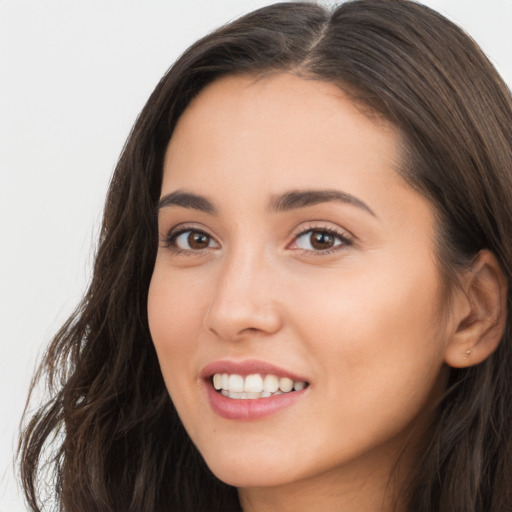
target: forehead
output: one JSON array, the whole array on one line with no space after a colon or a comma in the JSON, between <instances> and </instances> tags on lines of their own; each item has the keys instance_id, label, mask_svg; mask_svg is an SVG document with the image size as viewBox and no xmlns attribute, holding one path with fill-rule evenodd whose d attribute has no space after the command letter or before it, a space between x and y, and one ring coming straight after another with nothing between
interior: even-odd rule
<instances>
[{"instance_id":1,"label":"forehead","mask_svg":"<svg viewBox=\"0 0 512 512\"><path fill-rule=\"evenodd\" d=\"M178 188L184 182L200 178L206 188L224 178L229 178L234 183L249 177L253 180L271 174L276 187L285 185L278 182L292 179L302 186L309 186L322 179L325 185L344 174L349 181L358 177L376 178L376 173L386 167L392 179L398 178L396 170L400 157L401 138L393 126L379 118L366 115L334 84L318 80L304 79L288 73L276 73L264 77L230 76L222 78L205 88L193 101L180 118L168 147L164 169L164 186L170 179Z\"/></svg>"}]
</instances>

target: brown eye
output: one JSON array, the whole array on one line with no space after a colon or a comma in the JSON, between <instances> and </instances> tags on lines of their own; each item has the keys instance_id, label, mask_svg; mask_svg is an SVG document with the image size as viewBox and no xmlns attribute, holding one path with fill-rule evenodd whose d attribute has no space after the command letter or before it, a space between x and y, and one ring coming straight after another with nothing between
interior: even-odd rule
<instances>
[{"instance_id":1,"label":"brown eye","mask_svg":"<svg viewBox=\"0 0 512 512\"><path fill-rule=\"evenodd\" d=\"M312 231L310 237L310 243L313 248L317 250L322 250L329 249L333 247L335 243L335 237L331 234L327 232L321 231Z\"/></svg>"},{"instance_id":2,"label":"brown eye","mask_svg":"<svg viewBox=\"0 0 512 512\"><path fill-rule=\"evenodd\" d=\"M340 249L352 244L351 240L342 234L334 231L323 229L309 229L297 235L291 247L293 249L300 249L302 250L321 253L326 251Z\"/></svg>"},{"instance_id":3,"label":"brown eye","mask_svg":"<svg viewBox=\"0 0 512 512\"><path fill-rule=\"evenodd\" d=\"M218 247L218 245L211 236L204 232L195 230L191 230L189 229L172 235L169 239L168 245L179 250L188 251L199 251L214 247Z\"/></svg>"},{"instance_id":4,"label":"brown eye","mask_svg":"<svg viewBox=\"0 0 512 512\"><path fill-rule=\"evenodd\" d=\"M190 248L198 250L207 248L209 246L210 238L209 236L203 233L199 232L190 232L187 238L187 241Z\"/></svg>"}]
</instances>

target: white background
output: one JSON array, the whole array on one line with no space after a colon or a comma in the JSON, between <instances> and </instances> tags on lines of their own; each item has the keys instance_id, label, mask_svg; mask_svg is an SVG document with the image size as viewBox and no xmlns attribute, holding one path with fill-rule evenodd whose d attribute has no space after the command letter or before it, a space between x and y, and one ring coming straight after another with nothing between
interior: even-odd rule
<instances>
[{"instance_id":1,"label":"white background","mask_svg":"<svg viewBox=\"0 0 512 512\"><path fill-rule=\"evenodd\" d=\"M46 344L76 304L86 287L106 189L117 158L136 116L159 79L172 62L189 44L215 27L243 13L271 2L262 0L0 0L0 405L0 512L18 512L26 510L14 481L12 461L18 425L33 370ZM426 0L427 3L464 27L480 44L510 85L512 80L512 0Z\"/></svg>"}]
</instances>

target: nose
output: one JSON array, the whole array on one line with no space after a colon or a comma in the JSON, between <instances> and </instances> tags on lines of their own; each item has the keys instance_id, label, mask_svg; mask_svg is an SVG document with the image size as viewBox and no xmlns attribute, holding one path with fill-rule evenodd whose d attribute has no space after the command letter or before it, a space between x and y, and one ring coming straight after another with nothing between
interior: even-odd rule
<instances>
[{"instance_id":1,"label":"nose","mask_svg":"<svg viewBox=\"0 0 512 512\"><path fill-rule=\"evenodd\" d=\"M278 298L278 289L276 285L276 268L269 262L265 262L263 257L246 251L245 253L234 255L221 264L212 301L205 317L205 327L218 338L229 341L237 341L247 337L271 335L279 331L282 325L282 313Z\"/></svg>"}]
</instances>

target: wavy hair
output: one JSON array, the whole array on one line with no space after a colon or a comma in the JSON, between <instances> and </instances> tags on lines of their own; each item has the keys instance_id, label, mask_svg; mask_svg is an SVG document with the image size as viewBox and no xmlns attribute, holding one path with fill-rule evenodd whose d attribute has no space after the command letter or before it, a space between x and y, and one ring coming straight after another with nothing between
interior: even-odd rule
<instances>
[{"instance_id":1,"label":"wavy hair","mask_svg":"<svg viewBox=\"0 0 512 512\"><path fill-rule=\"evenodd\" d=\"M510 285L512 274L512 100L509 90L477 45L463 31L431 9L408 0L354 0L331 10L309 3L284 3L262 8L223 27L193 44L165 74L140 114L122 152L110 184L91 284L80 305L54 338L35 377L49 383L50 400L26 416L19 451L22 480L28 505L39 512L51 495L56 495L59 511L223 512L240 510L236 489L219 481L210 472L184 430L166 390L148 328L146 302L158 244L156 210L160 192L164 154L180 115L203 88L221 76L232 74L260 75L270 71L289 71L304 77L334 82L369 114L383 117L397 127L404 139L403 179L430 200L438 219L437 256L447 283L485 247L495 253ZM406 494L411 512L500 512L512 509L512 335L509 321L498 350L482 364L465 369L451 369L449 386L437 410L433 429ZM50 492L44 493L45 470L53 477ZM508 319L512 303L509 285Z\"/></svg>"}]
</instances>

